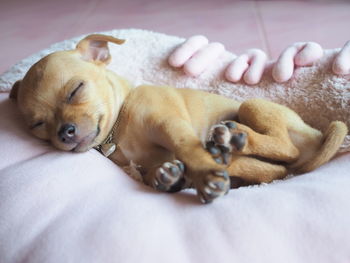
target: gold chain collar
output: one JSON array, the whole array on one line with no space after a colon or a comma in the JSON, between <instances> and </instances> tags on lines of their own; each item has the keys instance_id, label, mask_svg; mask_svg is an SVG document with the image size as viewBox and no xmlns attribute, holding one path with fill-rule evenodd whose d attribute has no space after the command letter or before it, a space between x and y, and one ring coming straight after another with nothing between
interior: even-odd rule
<instances>
[{"instance_id":1,"label":"gold chain collar","mask_svg":"<svg viewBox=\"0 0 350 263\"><path fill-rule=\"evenodd\" d=\"M126 106L126 98L119 111L117 119L108 135L107 136L103 141L102 143L94 147L93 148L100 152L102 154L106 157L107 157L112 154L116 150L118 146L117 142L113 142L113 138L116 133L123 114L125 110Z\"/></svg>"}]
</instances>

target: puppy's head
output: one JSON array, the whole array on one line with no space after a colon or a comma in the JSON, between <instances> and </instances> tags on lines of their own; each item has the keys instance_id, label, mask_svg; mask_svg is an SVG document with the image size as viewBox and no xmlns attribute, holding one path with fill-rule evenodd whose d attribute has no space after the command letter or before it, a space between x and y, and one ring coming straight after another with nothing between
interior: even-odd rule
<instances>
[{"instance_id":1,"label":"puppy's head","mask_svg":"<svg viewBox=\"0 0 350 263\"><path fill-rule=\"evenodd\" d=\"M53 145L62 150L71 151L85 151L101 143L107 135L112 127L116 117L115 111L122 102L123 87L117 87L122 83L105 68L111 58L108 47L108 42L122 44L124 40L98 34L88 36L79 42L75 50L55 52L45 57L32 66L21 81L16 81L9 97L17 99L18 105L31 132L38 138L50 141Z\"/></svg>"}]
</instances>

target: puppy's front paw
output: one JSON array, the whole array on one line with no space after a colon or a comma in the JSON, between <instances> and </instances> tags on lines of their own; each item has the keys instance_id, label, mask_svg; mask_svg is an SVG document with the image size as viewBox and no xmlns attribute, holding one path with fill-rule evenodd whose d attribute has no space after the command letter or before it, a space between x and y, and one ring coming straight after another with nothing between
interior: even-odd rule
<instances>
[{"instance_id":1,"label":"puppy's front paw","mask_svg":"<svg viewBox=\"0 0 350 263\"><path fill-rule=\"evenodd\" d=\"M209 140L206 143L206 148L213 157L216 162L220 164L229 164L231 159L232 153L235 152L241 151L244 147L246 143L247 139L247 134L244 132L237 129L237 124L233 121L225 121L220 124L212 126L209 136Z\"/></svg>"},{"instance_id":2,"label":"puppy's front paw","mask_svg":"<svg viewBox=\"0 0 350 263\"><path fill-rule=\"evenodd\" d=\"M182 162L178 160L175 160L171 162L166 162L164 163L159 167L155 170L153 181L152 183L154 188L161 191L171 192L175 192L180 191L185 184L184 171L185 173L185 166Z\"/></svg>"},{"instance_id":3,"label":"puppy's front paw","mask_svg":"<svg viewBox=\"0 0 350 263\"><path fill-rule=\"evenodd\" d=\"M229 191L230 187L230 181L229 176L227 172L223 170L224 171L217 171L213 172L201 177L198 177L196 181L195 182L195 188L196 186L198 196L201 202L206 204L211 202L215 199L226 194Z\"/></svg>"}]
</instances>

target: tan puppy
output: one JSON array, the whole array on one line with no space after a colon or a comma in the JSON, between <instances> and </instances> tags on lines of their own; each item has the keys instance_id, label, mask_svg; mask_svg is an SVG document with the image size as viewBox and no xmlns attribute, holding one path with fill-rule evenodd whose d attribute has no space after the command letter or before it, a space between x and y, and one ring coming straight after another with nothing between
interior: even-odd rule
<instances>
[{"instance_id":1,"label":"tan puppy","mask_svg":"<svg viewBox=\"0 0 350 263\"><path fill-rule=\"evenodd\" d=\"M296 113L286 107L260 99L255 99L240 103L221 96L193 90L167 87L149 86L131 87L127 81L105 68L110 58L107 42L121 44L125 41L108 36L100 35L90 35L79 42L75 50L56 52L45 57L31 67L22 81L16 82L11 93L11 98L17 98L19 109L23 114L30 130L36 137L49 141L60 150L82 152L95 147L102 147L103 152L119 165L128 165L130 161L140 165L145 183L161 191L177 191L190 186L195 187L202 202L209 202L227 192L230 187L271 181L285 177L288 171L300 173L310 171L330 160L337 151L347 133L347 126L341 122L332 122L327 132L323 134L304 123ZM112 143L116 144L118 148L114 152Z\"/></svg>"}]
</instances>

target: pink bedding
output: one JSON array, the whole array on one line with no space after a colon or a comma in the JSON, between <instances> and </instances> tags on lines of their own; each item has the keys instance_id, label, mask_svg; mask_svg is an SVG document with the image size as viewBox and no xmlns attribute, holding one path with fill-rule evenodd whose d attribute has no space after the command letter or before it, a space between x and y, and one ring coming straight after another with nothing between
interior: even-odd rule
<instances>
[{"instance_id":1,"label":"pink bedding","mask_svg":"<svg viewBox=\"0 0 350 263\"><path fill-rule=\"evenodd\" d=\"M0 157L0 263L21 262L104 262L253 262L350 262L350 190L350 154L344 154L312 173L265 185L237 189L211 205L200 205L192 190L174 194L158 193L135 181L125 174L115 165L94 150L80 154L60 152L27 134L14 102L10 101L4 92L0 97Z\"/></svg>"},{"instance_id":2,"label":"pink bedding","mask_svg":"<svg viewBox=\"0 0 350 263\"><path fill-rule=\"evenodd\" d=\"M14 102L8 99L8 93L0 93L0 263L26 262L30 263L45 262L99 262L103 263L114 262L221 262L350 262L350 153L339 155L329 163L311 173L268 184L237 189L210 205L200 205L193 189L175 194L166 194L157 192L132 179L113 163L94 150L82 154L61 152L29 135ZM158 75L160 81L166 81L156 72L145 72L144 67L136 71L126 67L125 71L135 75L135 82ZM195 83L182 78L179 85ZM132 62L140 64L141 57ZM21 71L12 71L16 75Z\"/></svg>"}]
</instances>

